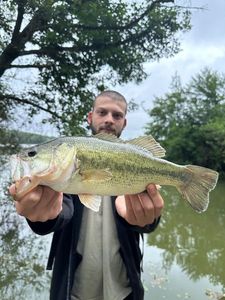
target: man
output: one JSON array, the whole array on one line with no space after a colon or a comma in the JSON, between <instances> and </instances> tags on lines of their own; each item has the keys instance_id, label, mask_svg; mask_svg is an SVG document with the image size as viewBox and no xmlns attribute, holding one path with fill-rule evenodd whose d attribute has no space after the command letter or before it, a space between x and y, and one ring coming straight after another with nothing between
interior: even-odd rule
<instances>
[{"instance_id":1,"label":"man","mask_svg":"<svg viewBox=\"0 0 225 300\"><path fill-rule=\"evenodd\" d=\"M141 300L144 296L143 288L140 278L140 267L142 256L139 246L140 235L153 231L158 224L164 203L154 184L149 184L145 192L135 195L128 195L116 197L103 197L102 205L98 213L92 211L82 205L77 195L64 195L47 187L39 186L14 203L19 214L27 218L28 223L34 232L41 235L54 232L48 263L48 270L54 264L50 296L50 300L119 300L126 299ZM105 91L96 97L92 110L88 115L88 122L93 134L101 132L113 134L119 137L126 125L127 104L125 98L120 94L114 91ZM10 190L12 197L15 193L15 186L11 185Z\"/></svg>"}]
</instances>

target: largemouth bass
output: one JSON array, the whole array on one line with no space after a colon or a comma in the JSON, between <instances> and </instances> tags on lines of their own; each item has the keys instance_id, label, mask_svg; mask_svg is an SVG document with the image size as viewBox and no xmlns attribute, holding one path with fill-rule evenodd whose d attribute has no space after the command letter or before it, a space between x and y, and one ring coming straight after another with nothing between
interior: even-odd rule
<instances>
[{"instance_id":1,"label":"largemouth bass","mask_svg":"<svg viewBox=\"0 0 225 300\"><path fill-rule=\"evenodd\" d=\"M57 191L72 194L78 194L81 202L86 206L97 212L101 202L102 195L117 195L136 194L146 190L146 186L150 183L175 186L181 194L197 212L202 212L207 209L209 201L209 192L215 188L218 178L218 173L210 169L198 166L191 165L181 166L163 159L165 151L153 137L149 136L141 137L126 141L110 135L100 133L94 136L88 137L62 137L43 144L26 149L20 153L11 156L11 171L13 180L16 185L16 192L18 197L21 197L38 185L46 185Z\"/></svg>"}]
</instances>

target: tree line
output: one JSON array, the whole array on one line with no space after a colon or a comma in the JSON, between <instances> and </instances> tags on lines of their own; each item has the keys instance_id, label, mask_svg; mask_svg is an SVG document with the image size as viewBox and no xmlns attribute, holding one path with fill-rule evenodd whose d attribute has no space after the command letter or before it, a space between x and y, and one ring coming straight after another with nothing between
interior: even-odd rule
<instances>
[{"instance_id":1,"label":"tree line","mask_svg":"<svg viewBox=\"0 0 225 300\"><path fill-rule=\"evenodd\" d=\"M179 75L174 76L171 86L171 90L162 97L155 97L154 102L153 109L149 110L148 113L150 120L146 126L146 134L152 134L167 150L167 158L178 163L186 164L191 163L211 168L219 171L223 176L225 173L225 82L225 74L221 74L206 68L193 77L187 85L182 85Z\"/></svg>"}]
</instances>

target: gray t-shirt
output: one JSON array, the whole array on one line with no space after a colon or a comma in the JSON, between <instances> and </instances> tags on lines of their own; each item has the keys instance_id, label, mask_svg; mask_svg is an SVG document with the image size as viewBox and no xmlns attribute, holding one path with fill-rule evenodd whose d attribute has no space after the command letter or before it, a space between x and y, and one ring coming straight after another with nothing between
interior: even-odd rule
<instances>
[{"instance_id":1,"label":"gray t-shirt","mask_svg":"<svg viewBox=\"0 0 225 300\"><path fill-rule=\"evenodd\" d=\"M99 212L94 212L90 209L84 208L80 236L78 243L77 250L82 256L82 260L76 271L71 296L71 300L121 300L127 297L131 293L131 289L127 275L126 269L119 252L120 246L117 235L116 227L113 215L110 197L103 196L102 203Z\"/></svg>"}]
</instances>

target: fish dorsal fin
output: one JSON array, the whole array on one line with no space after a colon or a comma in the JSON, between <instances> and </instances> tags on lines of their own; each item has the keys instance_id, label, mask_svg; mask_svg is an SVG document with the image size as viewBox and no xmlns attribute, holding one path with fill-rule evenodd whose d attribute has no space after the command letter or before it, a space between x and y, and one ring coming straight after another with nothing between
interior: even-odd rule
<instances>
[{"instance_id":1,"label":"fish dorsal fin","mask_svg":"<svg viewBox=\"0 0 225 300\"><path fill-rule=\"evenodd\" d=\"M121 139L112 134L103 133L99 132L101 133L97 133L96 135L93 135L93 137L103 140L116 143L123 143L125 142Z\"/></svg>"},{"instance_id":2,"label":"fish dorsal fin","mask_svg":"<svg viewBox=\"0 0 225 300\"><path fill-rule=\"evenodd\" d=\"M102 198L102 197L98 195L86 194L80 194L78 195L81 202L81 203L90 209L96 212L98 212L101 204Z\"/></svg>"},{"instance_id":3,"label":"fish dorsal fin","mask_svg":"<svg viewBox=\"0 0 225 300\"><path fill-rule=\"evenodd\" d=\"M127 143L140 147L150 152L151 152L154 157L164 157L166 152L166 150L150 135L148 136L144 136L132 139L133 140L128 140Z\"/></svg>"}]
</instances>

